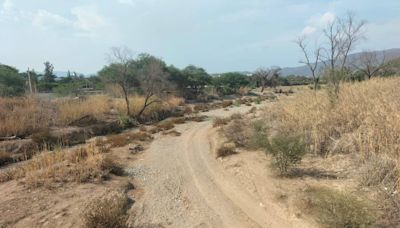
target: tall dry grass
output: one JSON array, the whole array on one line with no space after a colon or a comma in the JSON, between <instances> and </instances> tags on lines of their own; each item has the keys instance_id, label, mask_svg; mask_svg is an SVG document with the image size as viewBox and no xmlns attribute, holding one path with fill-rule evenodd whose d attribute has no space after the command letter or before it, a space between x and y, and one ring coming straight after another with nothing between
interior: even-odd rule
<instances>
[{"instance_id":1,"label":"tall dry grass","mask_svg":"<svg viewBox=\"0 0 400 228\"><path fill-rule=\"evenodd\" d=\"M306 91L295 96L277 103L265 112L270 119L279 131L294 133L305 136L311 148L317 153L323 155L328 155L332 153L359 153L363 158L368 159L374 155L383 155L400 163L400 78L381 78L353 84L347 83L342 85L338 99L332 102L326 90L320 90L316 94L312 91Z\"/></svg>"},{"instance_id":2,"label":"tall dry grass","mask_svg":"<svg viewBox=\"0 0 400 228\"><path fill-rule=\"evenodd\" d=\"M111 102L109 97L102 95L97 95L93 96L90 96L84 99L78 100L62 100L56 102L57 112L57 123L63 125L67 125L73 121L78 119L86 115L91 115L99 119L103 119L105 113L109 112L111 108Z\"/></svg>"},{"instance_id":3,"label":"tall dry grass","mask_svg":"<svg viewBox=\"0 0 400 228\"><path fill-rule=\"evenodd\" d=\"M0 182L5 182L11 180L20 180L29 187L38 187L42 186L51 187L69 182L86 182L92 180L100 180L105 177L111 172L117 172L118 166L110 157L106 155L104 150L94 144L89 144L88 146L79 148L72 151L66 151L44 152L35 156L30 160L13 168L7 169L0 172Z\"/></svg>"},{"instance_id":4,"label":"tall dry grass","mask_svg":"<svg viewBox=\"0 0 400 228\"><path fill-rule=\"evenodd\" d=\"M400 78L392 78L388 79L376 79L360 83L352 84L343 84L338 99L332 104L326 91L322 90L316 93L310 91L300 94L293 98L278 103L268 110L280 129L286 131L300 133L307 136L317 152L325 153L344 152L357 152L367 155L374 153L387 154L398 158L400 152Z\"/></svg>"},{"instance_id":5,"label":"tall dry grass","mask_svg":"<svg viewBox=\"0 0 400 228\"><path fill-rule=\"evenodd\" d=\"M35 98L0 98L0 137L11 136L23 136L31 134L39 129L44 128L50 126L53 122L52 114L52 109L50 104L39 100Z\"/></svg>"}]
</instances>

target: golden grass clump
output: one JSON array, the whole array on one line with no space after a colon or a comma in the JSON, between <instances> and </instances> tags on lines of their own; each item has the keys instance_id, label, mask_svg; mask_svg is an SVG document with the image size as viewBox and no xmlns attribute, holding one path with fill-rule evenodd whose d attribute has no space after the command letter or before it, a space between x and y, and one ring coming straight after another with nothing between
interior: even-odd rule
<instances>
[{"instance_id":1,"label":"golden grass clump","mask_svg":"<svg viewBox=\"0 0 400 228\"><path fill-rule=\"evenodd\" d=\"M0 137L13 136L23 136L28 135L38 130L38 129L45 128L52 124L53 122L50 105L35 98L0 98Z\"/></svg>"},{"instance_id":2,"label":"golden grass clump","mask_svg":"<svg viewBox=\"0 0 400 228\"><path fill-rule=\"evenodd\" d=\"M84 227L89 228L106 228L110 227L117 228L122 228L129 227L127 224L128 217L127 213L126 213L130 204L130 201L126 194L118 191L110 191L112 192L107 192L101 196L93 199L87 203L82 211L82 216Z\"/></svg>"},{"instance_id":3,"label":"golden grass clump","mask_svg":"<svg viewBox=\"0 0 400 228\"><path fill-rule=\"evenodd\" d=\"M90 96L84 99L80 100L72 100L56 101L57 111L57 115L58 123L62 125L68 125L73 121L78 119L86 115L91 115L96 118L100 119L104 118L104 114L110 111L111 107L111 104L108 97L103 95L98 95L94 96Z\"/></svg>"},{"instance_id":4,"label":"golden grass clump","mask_svg":"<svg viewBox=\"0 0 400 228\"><path fill-rule=\"evenodd\" d=\"M107 176L111 172L118 172L119 166L108 156L100 149L93 144L90 144L86 147L82 147L72 151L66 151L44 152L35 156L30 160L13 168L7 169L1 172L0 173L0 182L3 182L11 180L20 180L28 186L31 187L38 187L42 186L51 187L69 182L86 182L92 180L101 180Z\"/></svg>"}]
</instances>

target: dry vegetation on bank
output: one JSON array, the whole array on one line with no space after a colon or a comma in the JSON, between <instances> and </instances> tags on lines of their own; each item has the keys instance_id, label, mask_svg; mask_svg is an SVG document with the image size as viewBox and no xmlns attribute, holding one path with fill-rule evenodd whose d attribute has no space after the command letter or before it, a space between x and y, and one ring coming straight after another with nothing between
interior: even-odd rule
<instances>
[{"instance_id":1,"label":"dry vegetation on bank","mask_svg":"<svg viewBox=\"0 0 400 228\"><path fill-rule=\"evenodd\" d=\"M104 95L97 95L95 96L90 96L80 99L57 99L49 101L45 101L38 98L0 98L0 123L0 137L13 136L26 136L52 126L67 126L76 120L88 115L92 116L99 120L103 120L108 118L112 118L112 114L116 118L126 112L123 99L112 98ZM163 101L154 103L147 108L143 114L143 120L148 121L155 121L167 117L170 112L178 106L183 104L183 99L172 96ZM131 113L137 113L139 109L143 106L144 98L137 96L131 96Z\"/></svg>"}]
</instances>

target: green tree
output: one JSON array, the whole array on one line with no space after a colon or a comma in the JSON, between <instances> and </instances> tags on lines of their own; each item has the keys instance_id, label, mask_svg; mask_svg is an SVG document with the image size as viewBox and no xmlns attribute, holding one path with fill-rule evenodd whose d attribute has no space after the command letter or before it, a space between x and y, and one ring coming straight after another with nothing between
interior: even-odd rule
<instances>
[{"instance_id":1,"label":"green tree","mask_svg":"<svg viewBox=\"0 0 400 228\"><path fill-rule=\"evenodd\" d=\"M217 77L213 77L213 84L216 88L218 92L218 93L226 95L231 94L237 93L240 88L243 87L248 86L250 82L248 77L246 75L239 73L233 72L229 72L231 73L225 73Z\"/></svg>"},{"instance_id":2,"label":"green tree","mask_svg":"<svg viewBox=\"0 0 400 228\"><path fill-rule=\"evenodd\" d=\"M43 81L46 83L51 83L55 82L56 75L55 77L54 73L53 75L54 67L49 61L47 61L44 63L45 67L43 78Z\"/></svg>"},{"instance_id":3,"label":"green tree","mask_svg":"<svg viewBox=\"0 0 400 228\"><path fill-rule=\"evenodd\" d=\"M182 73L183 75L186 79L187 87L191 89L197 97L201 92L202 94L203 90L206 86L211 84L212 78L203 68L197 67L193 65L190 65L183 69Z\"/></svg>"},{"instance_id":4,"label":"green tree","mask_svg":"<svg viewBox=\"0 0 400 228\"><path fill-rule=\"evenodd\" d=\"M1 64L0 65L0 96L16 96L21 95L24 93L25 89L25 81L22 75L19 74L17 69L13 67Z\"/></svg>"}]
</instances>

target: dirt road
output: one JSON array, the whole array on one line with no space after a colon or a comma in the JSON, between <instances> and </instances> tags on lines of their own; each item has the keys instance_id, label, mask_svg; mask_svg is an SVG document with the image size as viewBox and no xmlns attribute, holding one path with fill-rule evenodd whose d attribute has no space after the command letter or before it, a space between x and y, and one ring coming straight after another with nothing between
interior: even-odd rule
<instances>
[{"instance_id":1,"label":"dirt road","mask_svg":"<svg viewBox=\"0 0 400 228\"><path fill-rule=\"evenodd\" d=\"M213 129L211 119L217 116L227 116L237 112L247 112L250 107L238 107L229 111L217 110L206 113L210 118L207 122L193 122L178 126L176 130L182 133L180 137L161 136L154 141L146 152L142 154L132 168L136 174L135 178L139 181L139 187L143 192L134 205L133 210L135 214L135 224L139 226L158 227L311 227L302 221L276 200L277 190L273 183L272 176L266 167L265 156L259 153L241 153L230 158L222 159L215 159L215 152L219 139L217 131Z\"/></svg>"}]
</instances>

